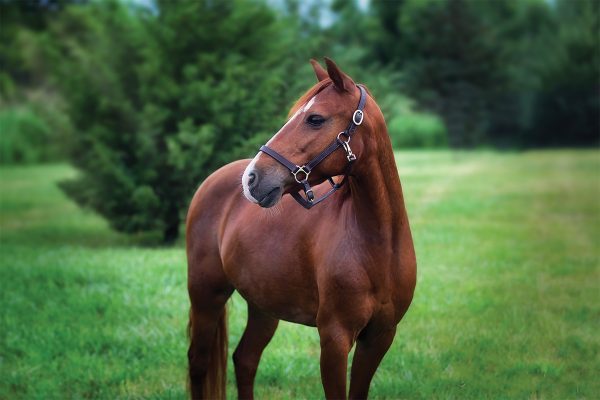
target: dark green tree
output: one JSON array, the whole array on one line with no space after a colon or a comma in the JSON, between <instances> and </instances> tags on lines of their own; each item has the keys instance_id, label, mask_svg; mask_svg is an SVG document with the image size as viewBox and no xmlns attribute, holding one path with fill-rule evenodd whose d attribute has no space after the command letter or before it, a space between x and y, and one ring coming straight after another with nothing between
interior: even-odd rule
<instances>
[{"instance_id":1,"label":"dark green tree","mask_svg":"<svg viewBox=\"0 0 600 400\"><path fill-rule=\"evenodd\" d=\"M540 70L540 89L534 97L532 122L527 137L527 145L548 146L597 146L600 142L600 4L594 0L580 0L576 1L560 0L554 4L558 26L553 32L553 41L549 44L552 54Z\"/></svg>"},{"instance_id":2,"label":"dark green tree","mask_svg":"<svg viewBox=\"0 0 600 400\"><path fill-rule=\"evenodd\" d=\"M488 101L490 105L488 115L489 119L486 142L500 147L513 146L521 147L528 145L529 140L528 136L532 128L536 96L543 86L541 76L554 56L555 34L557 27L556 17L548 2L541 0L525 0L521 1L486 2L482 6L481 15L490 27L490 36L497 49L499 61L499 73L502 77L501 82L494 91L487 93Z\"/></svg>"},{"instance_id":3,"label":"dark green tree","mask_svg":"<svg viewBox=\"0 0 600 400\"><path fill-rule=\"evenodd\" d=\"M372 7L378 23L370 45L372 57L390 70L401 70L404 81L403 87L422 107L440 114L448 126L451 145L461 147L478 145L484 143L502 146L530 146L589 145L599 142L599 55L600 51L599 6L596 0L568 0L552 2L541 0L497 1L462 0L432 1L405 0L396 2L375 2Z\"/></svg>"},{"instance_id":4,"label":"dark green tree","mask_svg":"<svg viewBox=\"0 0 600 400\"><path fill-rule=\"evenodd\" d=\"M488 100L488 94L495 91L502 83L499 53L496 45L492 42L491 27L481 16L479 2L466 0L449 0L444 2L434 1L410 1L404 4L399 14L398 31L402 41L398 64L402 65L405 72L405 86L408 91L423 107L435 111L443 117L448 128L450 145L457 147L468 147L477 145L483 141L488 127L490 104Z\"/></svg>"},{"instance_id":5,"label":"dark green tree","mask_svg":"<svg viewBox=\"0 0 600 400\"><path fill-rule=\"evenodd\" d=\"M16 94L18 86L32 86L40 81L25 64L22 47L19 43L20 35L25 32L42 32L47 29L49 21L58 16L68 4L75 2L82 3L86 0L79 1L75 0L0 0L0 98L11 100Z\"/></svg>"},{"instance_id":6,"label":"dark green tree","mask_svg":"<svg viewBox=\"0 0 600 400\"><path fill-rule=\"evenodd\" d=\"M260 141L276 130L289 104L289 67L294 60L282 61L293 49L288 50L283 22L263 2L242 1L200 1L186 2L158 1L154 10L132 8L115 1L70 8L64 17L52 27L53 47L50 56L56 60L58 81L64 90L77 131L72 159L81 172L78 178L62 185L65 191L81 204L92 208L107 218L116 230L131 233L142 233L167 242L176 239L188 202L196 187L208 174L227 162L255 152Z\"/></svg>"},{"instance_id":7,"label":"dark green tree","mask_svg":"<svg viewBox=\"0 0 600 400\"><path fill-rule=\"evenodd\" d=\"M44 35L51 21L59 17L71 3L84 3L86 0L0 0L0 164L47 162L64 159L64 145L71 133L71 126L60 95L50 83L49 69L40 56L38 37Z\"/></svg>"}]
</instances>

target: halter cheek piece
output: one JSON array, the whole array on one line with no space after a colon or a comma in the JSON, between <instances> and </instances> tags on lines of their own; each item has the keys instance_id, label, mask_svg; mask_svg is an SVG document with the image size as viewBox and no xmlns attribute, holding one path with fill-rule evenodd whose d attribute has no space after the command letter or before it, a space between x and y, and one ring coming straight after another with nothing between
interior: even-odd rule
<instances>
[{"instance_id":1,"label":"halter cheek piece","mask_svg":"<svg viewBox=\"0 0 600 400\"><path fill-rule=\"evenodd\" d=\"M366 91L362 85L357 85L360 91L360 98L358 106L354 112L351 121L346 129L338 134L335 141L309 162L301 166L296 165L288 160L280 154L265 145L261 146L260 151L270 156L288 169L296 181L301 185L305 195L305 198L298 192L292 192L291 195L297 202L305 208L309 209L325 200L343 186L346 182L353 164L356 158L349 145L351 138L358 126L362 124L364 117L363 111L367 97ZM343 173L345 177L338 183L334 182L331 176L326 179L331 185L331 189L324 195L316 200L312 189L308 181L309 175L314 168L339 148L343 148L346 153L347 163Z\"/></svg>"}]
</instances>

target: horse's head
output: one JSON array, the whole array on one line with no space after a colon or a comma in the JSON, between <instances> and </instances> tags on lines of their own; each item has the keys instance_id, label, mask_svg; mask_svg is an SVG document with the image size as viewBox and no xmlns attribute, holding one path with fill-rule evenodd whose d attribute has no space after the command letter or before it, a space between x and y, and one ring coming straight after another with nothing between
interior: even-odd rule
<instances>
[{"instance_id":1,"label":"horse's head","mask_svg":"<svg viewBox=\"0 0 600 400\"><path fill-rule=\"evenodd\" d=\"M302 166L315 158L336 141L339 134L348 128L350 121L357 118L354 113L361 98L361 91L349 76L342 72L332 60L326 58L327 70L323 69L316 61L310 60L319 82L302 96L291 109L288 121L267 143L267 151L272 150L275 155L259 152L245 169L242 180L244 194L249 200L266 208L276 205L283 194L301 189L300 182L305 179L311 185L319 184L329 177L343 174L348 164L348 153L342 150L334 151L316 165L307 177L302 170L295 176L290 172L294 166ZM359 140L352 142L352 150L360 155L362 144ZM288 167L283 160L276 160L278 156L288 162Z\"/></svg>"}]
</instances>

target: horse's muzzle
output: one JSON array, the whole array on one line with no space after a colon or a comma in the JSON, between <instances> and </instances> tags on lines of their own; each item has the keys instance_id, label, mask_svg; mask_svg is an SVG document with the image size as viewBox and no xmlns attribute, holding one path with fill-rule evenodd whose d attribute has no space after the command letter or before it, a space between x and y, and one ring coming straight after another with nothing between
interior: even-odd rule
<instances>
[{"instance_id":1,"label":"horse's muzzle","mask_svg":"<svg viewBox=\"0 0 600 400\"><path fill-rule=\"evenodd\" d=\"M242 183L244 188L244 194L248 200L264 208L268 208L274 206L280 199L283 194L283 189L279 177L268 174L264 174L258 169L252 167L245 172L242 179Z\"/></svg>"}]
</instances>

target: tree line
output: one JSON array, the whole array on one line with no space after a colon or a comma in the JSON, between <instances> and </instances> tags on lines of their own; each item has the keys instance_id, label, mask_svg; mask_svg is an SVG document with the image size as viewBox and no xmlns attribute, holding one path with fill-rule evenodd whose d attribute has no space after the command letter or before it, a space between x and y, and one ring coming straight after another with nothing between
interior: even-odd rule
<instances>
[{"instance_id":1,"label":"tree line","mask_svg":"<svg viewBox=\"0 0 600 400\"><path fill-rule=\"evenodd\" d=\"M372 1L364 8L354 1L334 0L325 4L315 1L223 0L166 1L0 0L0 122L2 129L0 155L2 163L31 162L68 158L81 172L77 178L60 185L71 198L105 216L115 229L156 241L172 241L177 237L186 206L193 191L208 174L229 161L254 154L260 145L282 125L289 106L313 81L308 59L329 55L359 81L368 84L386 116L392 142L399 148L449 146L459 148L493 147L514 148L599 145L599 6L595 0L518 0L496 1L464 0L416 0Z\"/></svg>"}]
</instances>

